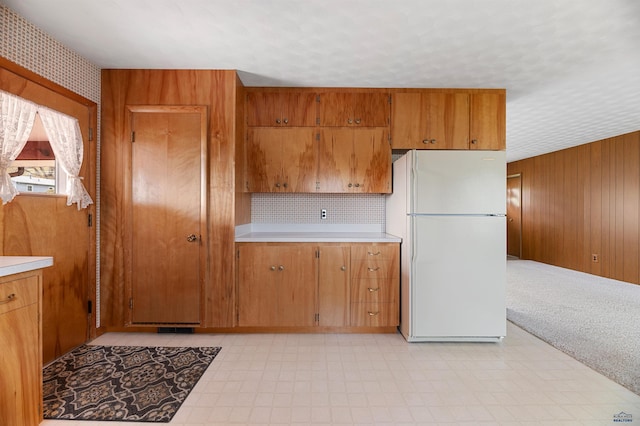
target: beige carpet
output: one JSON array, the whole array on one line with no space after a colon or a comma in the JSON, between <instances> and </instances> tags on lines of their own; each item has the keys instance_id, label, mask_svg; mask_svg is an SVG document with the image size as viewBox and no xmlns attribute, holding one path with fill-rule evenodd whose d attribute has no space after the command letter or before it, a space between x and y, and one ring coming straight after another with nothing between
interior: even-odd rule
<instances>
[{"instance_id":1,"label":"beige carpet","mask_svg":"<svg viewBox=\"0 0 640 426\"><path fill-rule=\"evenodd\" d=\"M507 317L510 321L634 392L640 395L640 286L536 262L523 260L507 260Z\"/></svg>"}]
</instances>

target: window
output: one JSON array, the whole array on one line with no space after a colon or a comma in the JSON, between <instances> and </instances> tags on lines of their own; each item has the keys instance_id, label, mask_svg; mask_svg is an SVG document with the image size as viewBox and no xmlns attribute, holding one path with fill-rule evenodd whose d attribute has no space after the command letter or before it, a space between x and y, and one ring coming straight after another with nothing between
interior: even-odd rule
<instances>
[{"instance_id":1,"label":"window","mask_svg":"<svg viewBox=\"0 0 640 426\"><path fill-rule=\"evenodd\" d=\"M57 163L54 152L48 140L48 136L45 132L38 114L36 114L36 119L32 130L28 140L21 152L8 168L8 172L18 191L42 194L65 194L67 175L62 168Z\"/></svg>"}]
</instances>

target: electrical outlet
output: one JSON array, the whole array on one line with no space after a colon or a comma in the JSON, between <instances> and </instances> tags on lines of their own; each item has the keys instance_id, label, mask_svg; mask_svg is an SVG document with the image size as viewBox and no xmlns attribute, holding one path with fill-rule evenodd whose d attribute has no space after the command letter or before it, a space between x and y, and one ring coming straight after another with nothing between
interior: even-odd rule
<instances>
[{"instance_id":1,"label":"electrical outlet","mask_svg":"<svg viewBox=\"0 0 640 426\"><path fill-rule=\"evenodd\" d=\"M592 254L592 262L597 263L599 262L599 255L597 254Z\"/></svg>"},{"instance_id":2,"label":"electrical outlet","mask_svg":"<svg viewBox=\"0 0 640 426\"><path fill-rule=\"evenodd\" d=\"M325 209L321 209L321 219L323 220L327 219L327 210Z\"/></svg>"}]
</instances>

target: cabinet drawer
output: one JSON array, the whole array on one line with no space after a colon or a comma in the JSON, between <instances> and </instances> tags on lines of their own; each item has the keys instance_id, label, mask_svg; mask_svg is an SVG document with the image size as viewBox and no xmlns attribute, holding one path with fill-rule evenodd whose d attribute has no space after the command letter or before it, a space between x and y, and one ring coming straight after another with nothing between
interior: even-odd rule
<instances>
[{"instance_id":1,"label":"cabinet drawer","mask_svg":"<svg viewBox=\"0 0 640 426\"><path fill-rule=\"evenodd\" d=\"M398 303L352 303L351 308L351 326L366 326L370 327L389 326L397 326L399 323Z\"/></svg>"},{"instance_id":2,"label":"cabinet drawer","mask_svg":"<svg viewBox=\"0 0 640 426\"><path fill-rule=\"evenodd\" d=\"M0 314L24 307L38 302L38 275L33 275L0 284Z\"/></svg>"},{"instance_id":3,"label":"cabinet drawer","mask_svg":"<svg viewBox=\"0 0 640 426\"><path fill-rule=\"evenodd\" d=\"M351 300L354 302L377 303L386 302L397 303L398 297L397 280L381 280L361 279L359 280L353 280L351 288Z\"/></svg>"},{"instance_id":4,"label":"cabinet drawer","mask_svg":"<svg viewBox=\"0 0 640 426\"><path fill-rule=\"evenodd\" d=\"M351 253L352 260L373 259L392 259L396 257L399 249L397 244L369 245L364 244L362 245L356 245L352 246Z\"/></svg>"},{"instance_id":5,"label":"cabinet drawer","mask_svg":"<svg viewBox=\"0 0 640 426\"><path fill-rule=\"evenodd\" d=\"M394 273L391 261L383 259L366 259L362 260L356 260L352 261L352 279L356 280L361 279L382 279L384 280L392 278Z\"/></svg>"}]
</instances>

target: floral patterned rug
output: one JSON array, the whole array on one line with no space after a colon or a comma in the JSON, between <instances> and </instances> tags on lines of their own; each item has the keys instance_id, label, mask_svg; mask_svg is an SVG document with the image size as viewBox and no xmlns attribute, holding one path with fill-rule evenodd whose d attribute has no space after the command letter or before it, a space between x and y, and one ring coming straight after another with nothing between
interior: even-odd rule
<instances>
[{"instance_id":1,"label":"floral patterned rug","mask_svg":"<svg viewBox=\"0 0 640 426\"><path fill-rule=\"evenodd\" d=\"M220 351L221 347L156 347L100 346L83 345L45 367L43 371L43 414L45 419L56 419L151 422L169 422L212 361Z\"/></svg>"}]
</instances>

